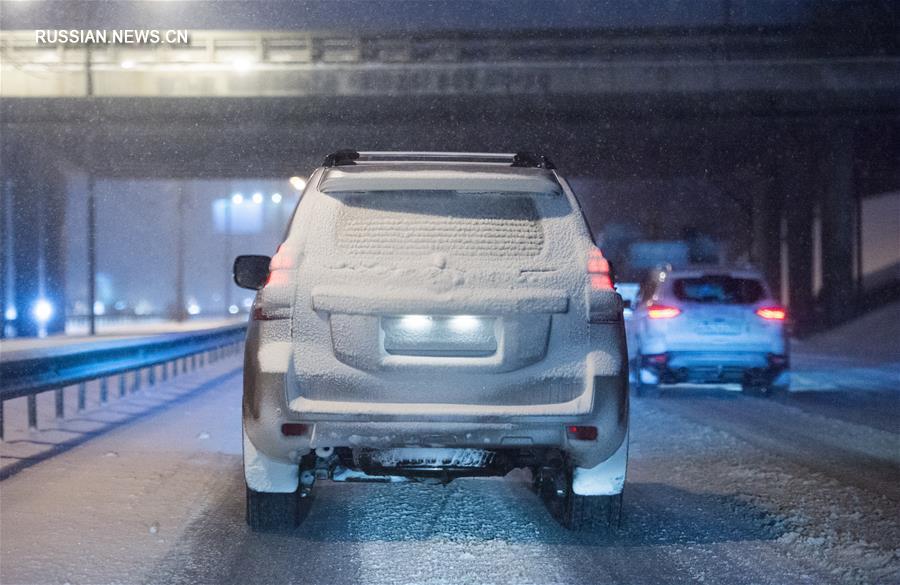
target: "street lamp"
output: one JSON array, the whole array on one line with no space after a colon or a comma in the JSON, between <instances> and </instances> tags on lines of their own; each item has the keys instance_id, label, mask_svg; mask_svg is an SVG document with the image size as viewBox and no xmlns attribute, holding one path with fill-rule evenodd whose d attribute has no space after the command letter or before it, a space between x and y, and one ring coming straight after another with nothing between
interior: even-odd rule
<instances>
[{"instance_id":1,"label":"street lamp","mask_svg":"<svg viewBox=\"0 0 900 585\"><path fill-rule=\"evenodd\" d=\"M223 292L223 301L226 312L231 305L232 269L232 225L233 205L242 205L244 199L242 193L236 193L231 196L230 202L226 200L224 208L225 218L224 226L225 232L225 259L226 271L225 288Z\"/></svg>"},{"instance_id":2,"label":"street lamp","mask_svg":"<svg viewBox=\"0 0 900 585\"><path fill-rule=\"evenodd\" d=\"M38 337L44 337L47 335L47 324L53 316L54 310L53 306L47 299L39 298L34 304L32 308L32 314L38 325Z\"/></svg>"}]
</instances>

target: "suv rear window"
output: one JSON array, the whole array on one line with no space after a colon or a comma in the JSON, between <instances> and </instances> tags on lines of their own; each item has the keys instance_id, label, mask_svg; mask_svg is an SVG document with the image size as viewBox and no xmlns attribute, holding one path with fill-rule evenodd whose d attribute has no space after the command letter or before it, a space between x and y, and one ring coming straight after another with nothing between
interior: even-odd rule
<instances>
[{"instance_id":1,"label":"suv rear window","mask_svg":"<svg viewBox=\"0 0 900 585\"><path fill-rule=\"evenodd\" d=\"M752 304L764 298L765 291L761 282L755 279L737 278L724 275L706 275L701 277L685 278L676 279L673 284L673 290L676 297L683 301L703 303L742 304Z\"/></svg>"},{"instance_id":2,"label":"suv rear window","mask_svg":"<svg viewBox=\"0 0 900 585\"><path fill-rule=\"evenodd\" d=\"M539 213L532 196L519 193L465 193L450 191L394 191L362 194L349 194L342 196L344 206L337 222L337 246L358 254L388 255L439 252L462 256L534 256L540 253L545 241Z\"/></svg>"}]
</instances>

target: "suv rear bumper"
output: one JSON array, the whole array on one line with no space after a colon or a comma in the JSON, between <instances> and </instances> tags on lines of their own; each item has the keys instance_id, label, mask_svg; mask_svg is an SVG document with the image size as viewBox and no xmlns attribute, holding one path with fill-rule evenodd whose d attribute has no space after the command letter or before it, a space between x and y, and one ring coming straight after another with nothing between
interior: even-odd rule
<instances>
[{"instance_id":1,"label":"suv rear bumper","mask_svg":"<svg viewBox=\"0 0 900 585\"><path fill-rule=\"evenodd\" d=\"M689 352L672 352L640 356L640 364L642 369L648 370L658 378L659 382L664 384L683 383L722 383L771 384L790 367L787 355L758 352L709 352L691 351Z\"/></svg>"},{"instance_id":2,"label":"suv rear bumper","mask_svg":"<svg viewBox=\"0 0 900 585\"><path fill-rule=\"evenodd\" d=\"M382 449L398 447L443 447L499 450L506 449L555 448L567 453L581 467L593 467L616 452L626 435L628 426L627 376L596 376L580 399L560 404L520 406L506 406L419 404L368 404L297 400L285 405L283 377L270 374L251 376L256 383L271 387L244 394L244 427L247 438L258 452L273 460L284 462L297 462L310 451L320 447L340 447ZM566 429L573 425L597 427L597 439L589 441L572 439ZM284 434L283 424L304 425L298 435Z\"/></svg>"},{"instance_id":3,"label":"suv rear bumper","mask_svg":"<svg viewBox=\"0 0 900 585\"><path fill-rule=\"evenodd\" d=\"M628 381L624 344L614 346L616 351L586 351L579 359L536 368L532 376L520 371L508 383L537 383L559 377L583 381L582 391L571 400L539 404L406 403L384 400L360 402L311 399L296 391L297 378L291 363L292 350L287 331L280 332L285 339L260 345L260 322L254 322L249 329L245 358L243 409L245 477L253 490L278 492L296 489L300 460L319 447L381 450L404 447L427 448L438 447L513 452L556 450L565 453L574 465L590 469L624 451L628 427ZM594 440L578 440L568 434L567 426L593 426L598 430ZM334 397L343 397L338 376L331 381ZM625 341L620 327L611 327L608 335ZM286 434L282 429L285 424L304 425L298 434L296 427ZM573 355L577 355L578 348L563 346ZM261 322L263 328L280 322ZM346 365L333 363L332 370ZM590 342L596 348L602 339Z\"/></svg>"}]
</instances>

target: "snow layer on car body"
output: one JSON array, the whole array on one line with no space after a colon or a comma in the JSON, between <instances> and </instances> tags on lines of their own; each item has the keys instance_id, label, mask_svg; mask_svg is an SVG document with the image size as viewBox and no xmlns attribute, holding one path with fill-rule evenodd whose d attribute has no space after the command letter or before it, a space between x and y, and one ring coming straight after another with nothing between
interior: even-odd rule
<instances>
[{"instance_id":1,"label":"snow layer on car body","mask_svg":"<svg viewBox=\"0 0 900 585\"><path fill-rule=\"evenodd\" d=\"M422 165L408 172L367 167L316 171L295 215L316 221L295 221L273 261L270 282L259 294L255 304L291 320L251 323L249 362L245 422L250 440L276 460L293 462L314 446L340 446L350 435L364 446L389 447L396 438L391 422L423 419L433 421L434 432L449 435L458 421L482 424L494 416L514 425L538 424L554 430L540 441L569 450L581 466L593 467L617 451L626 436L625 354L620 299L613 291L599 295L587 286L586 267L592 241L573 195L553 173L537 169L504 169L457 172ZM384 350L380 318L407 314L486 316L496 320L498 351L487 357L396 356ZM569 442L565 433L565 422L577 422L603 428L597 442ZM276 429L287 419L313 422L312 437L282 437ZM428 206L463 219L461 230L432 220ZM588 307L590 294L602 298L594 309L611 316L608 323L589 324ZM364 246L351 235L367 228L367 220L375 226L378 241ZM505 234L521 244L504 250L502 254L487 253ZM452 446L473 447L496 440L494 435L474 432L472 442ZM383 431L374 431L371 424L354 429L355 422L383 421ZM482 200L503 201L493 212ZM490 246L480 248L477 238L486 237ZM437 193L431 189L452 189L456 194ZM398 187L418 192L396 194ZM497 447L505 436L496 435Z\"/></svg>"}]
</instances>

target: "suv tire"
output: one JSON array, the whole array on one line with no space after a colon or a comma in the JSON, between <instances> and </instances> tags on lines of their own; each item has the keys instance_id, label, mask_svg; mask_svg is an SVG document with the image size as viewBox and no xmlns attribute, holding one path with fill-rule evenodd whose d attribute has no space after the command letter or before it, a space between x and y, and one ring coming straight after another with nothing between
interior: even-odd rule
<instances>
[{"instance_id":1,"label":"suv tire","mask_svg":"<svg viewBox=\"0 0 900 585\"><path fill-rule=\"evenodd\" d=\"M633 363L633 386L632 386L635 396L642 397L659 397L660 393L659 384L649 384L641 382L641 371L640 364L642 361L642 356L638 354Z\"/></svg>"},{"instance_id":2,"label":"suv tire","mask_svg":"<svg viewBox=\"0 0 900 585\"><path fill-rule=\"evenodd\" d=\"M260 531L293 529L301 522L308 507L309 496L301 498L299 491L287 493L274 493L258 492L246 487L246 520L251 529Z\"/></svg>"}]
</instances>

